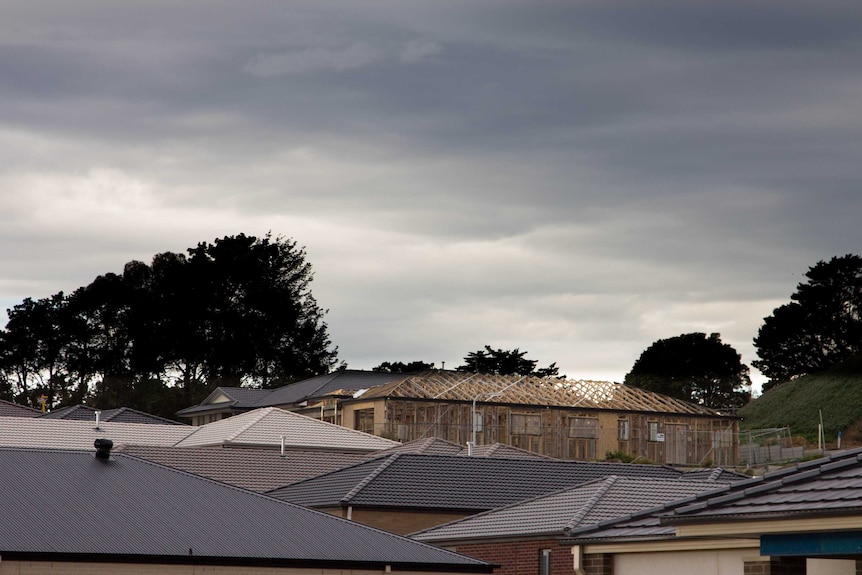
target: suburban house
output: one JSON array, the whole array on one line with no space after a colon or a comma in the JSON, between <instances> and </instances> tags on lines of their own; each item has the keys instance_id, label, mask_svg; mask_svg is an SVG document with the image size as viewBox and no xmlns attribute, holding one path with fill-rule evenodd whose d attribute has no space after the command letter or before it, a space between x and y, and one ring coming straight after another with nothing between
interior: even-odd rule
<instances>
[{"instance_id":1,"label":"suburban house","mask_svg":"<svg viewBox=\"0 0 862 575\"><path fill-rule=\"evenodd\" d=\"M625 477L649 477L675 483L686 475L678 469L664 466L599 462L585 462L519 458L511 459L393 453L267 492L270 496L401 534L411 533L588 481L613 475Z\"/></svg>"},{"instance_id":2,"label":"suburban house","mask_svg":"<svg viewBox=\"0 0 862 575\"><path fill-rule=\"evenodd\" d=\"M349 428L406 442L432 436L460 444L477 446L500 443L561 459L580 460L603 459L607 453L620 453L655 462L678 465L733 466L737 459L738 417L623 384L607 382L565 380L520 376L503 376L432 369L415 375L348 371L313 378L270 391L255 390L254 403L241 403L237 388L219 388L201 404L177 413L196 422L208 417L218 418L253 405L277 406Z\"/></svg>"},{"instance_id":3,"label":"suburban house","mask_svg":"<svg viewBox=\"0 0 862 575\"><path fill-rule=\"evenodd\" d=\"M60 450L0 448L0 477L4 495L0 504L0 574L117 574L139 575L204 573L219 575L242 573L246 575L308 575L312 573L351 573L357 575L466 573L492 573L492 564L215 481L112 451L110 438L101 439L89 450Z\"/></svg>"},{"instance_id":4,"label":"suburban house","mask_svg":"<svg viewBox=\"0 0 862 575\"><path fill-rule=\"evenodd\" d=\"M828 457L799 464L642 512L637 512L592 526L572 529L565 541L572 549L576 573L590 575L682 575L692 573L703 575L851 575L862 572L862 449L834 453Z\"/></svg>"},{"instance_id":5,"label":"suburban house","mask_svg":"<svg viewBox=\"0 0 862 575\"><path fill-rule=\"evenodd\" d=\"M560 547L560 541L574 529L590 526L640 510L649 509L668 502L714 489L722 484L711 481L688 480L684 476L677 480L608 476L416 533L409 537L501 565L495 572L500 575L520 575L524 573L536 573L540 575L575 575L570 548Z\"/></svg>"}]
</instances>

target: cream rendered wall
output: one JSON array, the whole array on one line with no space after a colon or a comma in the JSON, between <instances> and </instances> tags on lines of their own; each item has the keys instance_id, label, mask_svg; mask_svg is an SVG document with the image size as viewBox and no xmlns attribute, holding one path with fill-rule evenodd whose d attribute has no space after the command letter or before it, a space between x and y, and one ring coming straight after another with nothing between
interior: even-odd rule
<instances>
[{"instance_id":1,"label":"cream rendered wall","mask_svg":"<svg viewBox=\"0 0 862 575\"><path fill-rule=\"evenodd\" d=\"M743 549L741 550L688 551L661 552L655 553L630 553L614 554L614 575L743 575L743 560L756 557L756 550Z\"/></svg>"}]
</instances>

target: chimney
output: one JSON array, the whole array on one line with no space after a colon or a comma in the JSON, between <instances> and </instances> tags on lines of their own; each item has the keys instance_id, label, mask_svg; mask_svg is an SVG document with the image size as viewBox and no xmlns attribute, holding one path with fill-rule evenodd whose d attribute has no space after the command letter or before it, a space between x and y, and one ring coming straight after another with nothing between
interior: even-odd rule
<instances>
[{"instance_id":1,"label":"chimney","mask_svg":"<svg viewBox=\"0 0 862 575\"><path fill-rule=\"evenodd\" d=\"M110 457L110 453L113 446L112 440L103 438L99 438L94 441L94 446L96 449L95 458L101 461L107 461Z\"/></svg>"}]
</instances>

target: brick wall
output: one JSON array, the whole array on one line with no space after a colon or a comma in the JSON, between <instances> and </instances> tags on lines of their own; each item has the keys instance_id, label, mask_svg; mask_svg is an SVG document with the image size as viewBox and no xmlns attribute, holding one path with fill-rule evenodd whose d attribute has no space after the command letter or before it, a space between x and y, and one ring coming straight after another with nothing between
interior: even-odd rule
<instances>
[{"instance_id":1,"label":"brick wall","mask_svg":"<svg viewBox=\"0 0 862 575\"><path fill-rule=\"evenodd\" d=\"M559 545L558 540L548 540L460 545L453 549L460 553L500 565L495 571L495 575L539 575L539 553L544 549L551 549L551 567L552 575L574 575L573 562L570 548Z\"/></svg>"}]
</instances>

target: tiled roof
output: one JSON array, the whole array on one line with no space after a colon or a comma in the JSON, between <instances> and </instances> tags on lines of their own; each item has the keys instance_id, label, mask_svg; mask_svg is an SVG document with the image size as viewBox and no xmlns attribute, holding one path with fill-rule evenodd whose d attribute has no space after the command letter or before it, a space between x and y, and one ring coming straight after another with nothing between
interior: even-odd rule
<instances>
[{"instance_id":1,"label":"tiled roof","mask_svg":"<svg viewBox=\"0 0 862 575\"><path fill-rule=\"evenodd\" d=\"M269 492L274 497L312 507L327 507L343 505L378 507L467 510L478 511L489 510L587 481L614 475L626 477L647 477L676 480L681 473L673 468L660 466L614 463L448 456L393 454L388 457L375 459Z\"/></svg>"},{"instance_id":2,"label":"tiled roof","mask_svg":"<svg viewBox=\"0 0 862 575\"><path fill-rule=\"evenodd\" d=\"M535 377L494 375L453 371L429 370L371 389L362 395L362 399L389 397L451 401L472 402L477 399L481 402L490 401L500 404L510 404L564 407L577 407L585 409L603 409L726 417L712 409L652 392L618 383L583 380L563 380Z\"/></svg>"},{"instance_id":3,"label":"tiled roof","mask_svg":"<svg viewBox=\"0 0 862 575\"><path fill-rule=\"evenodd\" d=\"M403 380L408 374L396 374L383 372L354 370L342 370L301 381L274 389L270 395L256 402L258 407L271 406L283 406L296 404L312 397L319 397L336 392L342 392L341 395L380 386L395 381Z\"/></svg>"},{"instance_id":4,"label":"tiled roof","mask_svg":"<svg viewBox=\"0 0 862 575\"><path fill-rule=\"evenodd\" d=\"M716 488L716 483L705 481L663 480L609 476L502 508L493 510L411 535L413 539L440 544L457 541L509 537L560 536L569 531L623 516L639 510L649 509L668 502Z\"/></svg>"},{"instance_id":5,"label":"tiled roof","mask_svg":"<svg viewBox=\"0 0 862 575\"><path fill-rule=\"evenodd\" d=\"M124 423L158 424L173 425L185 425L178 422L140 411L131 408L123 407L105 410L100 410L93 407L79 404L58 409L40 415L41 418L50 419L59 419L88 421L95 422L95 412L99 412L100 422L109 421Z\"/></svg>"},{"instance_id":6,"label":"tiled roof","mask_svg":"<svg viewBox=\"0 0 862 575\"><path fill-rule=\"evenodd\" d=\"M0 417L38 417L42 412L33 408L4 400L0 400Z\"/></svg>"},{"instance_id":7,"label":"tiled roof","mask_svg":"<svg viewBox=\"0 0 862 575\"><path fill-rule=\"evenodd\" d=\"M765 474L764 476L736 482L713 491L677 501L662 507L589 528L572 532L573 542L620 540L638 540L675 537L677 524L695 522L738 521L742 519L771 519L834 516L862 513L862 448L834 453L828 457L802 463Z\"/></svg>"},{"instance_id":8,"label":"tiled roof","mask_svg":"<svg viewBox=\"0 0 862 575\"><path fill-rule=\"evenodd\" d=\"M94 457L93 450L83 451L38 450L4 448L0 450L0 482L3 486L3 519L0 523L0 551L4 560L83 561L186 563L315 567L334 571L393 568L426 572L444 570L463 572L491 572L490 564L329 515L296 506L255 493L115 452L105 462Z\"/></svg>"},{"instance_id":9,"label":"tiled roof","mask_svg":"<svg viewBox=\"0 0 862 575\"><path fill-rule=\"evenodd\" d=\"M748 481L735 483L726 492L709 497L701 497L687 505L675 509L667 515L667 521L673 523L729 519L790 516L794 517L809 516L856 514L862 512L862 448L834 453L827 457L802 463L775 471Z\"/></svg>"},{"instance_id":10,"label":"tiled roof","mask_svg":"<svg viewBox=\"0 0 862 575\"><path fill-rule=\"evenodd\" d=\"M367 457L363 454L326 451L287 450L283 456L279 450L272 449L204 447L162 447L130 445L119 448L121 452L254 491L263 492L310 478L363 461Z\"/></svg>"},{"instance_id":11,"label":"tiled roof","mask_svg":"<svg viewBox=\"0 0 862 575\"><path fill-rule=\"evenodd\" d=\"M202 412L209 412L223 410L241 411L254 409L257 402L265 398L271 394L273 390L267 389L232 387L217 387L203 400L201 404L183 409L177 412L177 415L187 416ZM214 400L223 396L229 399L226 401L222 401L214 402Z\"/></svg>"},{"instance_id":12,"label":"tiled roof","mask_svg":"<svg viewBox=\"0 0 862 575\"><path fill-rule=\"evenodd\" d=\"M463 445L439 438L431 437L412 441L374 453L372 457L377 458L396 453L407 453L429 455L446 455L469 456L469 449ZM474 457L518 458L554 460L555 458L515 447L499 443L474 446L472 453Z\"/></svg>"},{"instance_id":13,"label":"tiled roof","mask_svg":"<svg viewBox=\"0 0 862 575\"><path fill-rule=\"evenodd\" d=\"M190 426L153 424L101 422L97 430L93 421L84 421L57 419L10 417L0 417L0 446L70 449L90 449L96 438L104 437L111 438L115 445L130 443L167 446L175 444L196 429Z\"/></svg>"},{"instance_id":14,"label":"tiled roof","mask_svg":"<svg viewBox=\"0 0 862 575\"><path fill-rule=\"evenodd\" d=\"M194 428L193 432L176 444L179 447L194 447L235 444L241 445L279 447L283 436L287 445L310 449L329 449L337 451L371 452L395 446L397 442L339 426L277 408L270 407L259 409Z\"/></svg>"}]
</instances>

